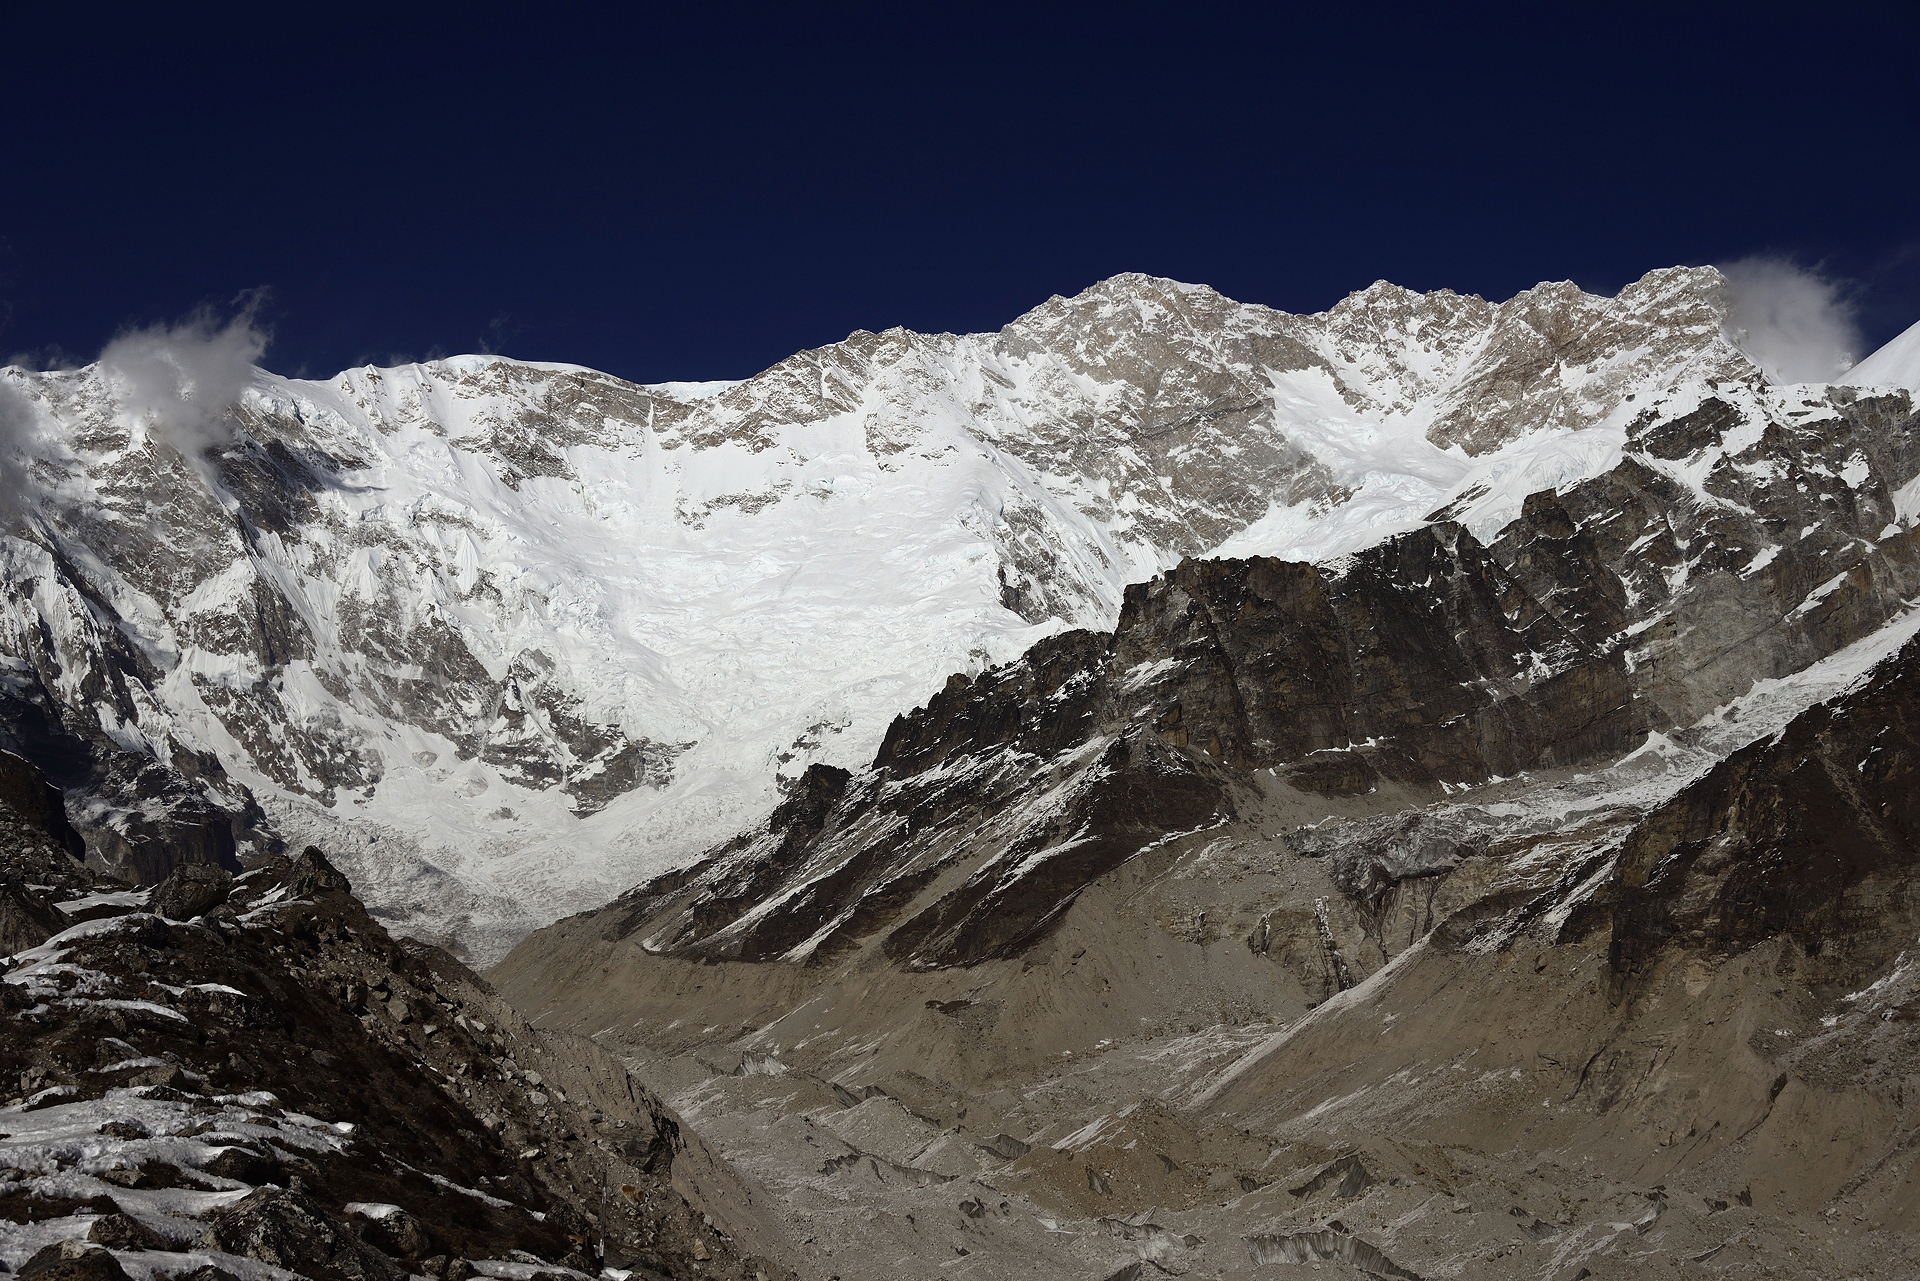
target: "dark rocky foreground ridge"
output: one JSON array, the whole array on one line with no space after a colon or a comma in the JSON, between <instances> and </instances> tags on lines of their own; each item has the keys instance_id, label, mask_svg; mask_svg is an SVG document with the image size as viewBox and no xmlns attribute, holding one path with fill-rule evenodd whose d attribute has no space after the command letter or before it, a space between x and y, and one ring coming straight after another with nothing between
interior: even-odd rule
<instances>
[{"instance_id":1,"label":"dark rocky foreground ridge","mask_svg":"<svg viewBox=\"0 0 1920 1281\"><path fill-rule=\"evenodd\" d=\"M0 981L0 1263L22 1277L352 1278L566 1277L620 1268L637 1277L787 1278L781 1234L760 1193L737 1177L654 1096L588 1041L533 1030L477 976L436 948L392 940L318 850L268 861L237 877L215 863L181 863L156 887L142 890L94 873L73 858L74 837L44 779L21 758L0 755L0 949L14 954Z\"/></svg>"},{"instance_id":2,"label":"dark rocky foreground ridge","mask_svg":"<svg viewBox=\"0 0 1920 1281\"><path fill-rule=\"evenodd\" d=\"M1636 422L1620 465L1594 480L1529 497L1520 518L1483 543L1447 519L1320 567L1263 560L1192 562L1130 592L1113 634L1063 633L1009 666L959 678L893 727L868 771L811 770L766 827L523 943L494 974L508 997L629 1057L785 1205L813 1268L879 1278L892 1258L963 1277L1272 1276L1274 1267L1337 1263L1376 1276L1573 1278L1639 1275L1915 1275L1912 998L1915 706L1920 548L1894 497L1919 470L1911 402L1888 396L1835 403L1815 427L1717 400Z\"/></svg>"}]
</instances>

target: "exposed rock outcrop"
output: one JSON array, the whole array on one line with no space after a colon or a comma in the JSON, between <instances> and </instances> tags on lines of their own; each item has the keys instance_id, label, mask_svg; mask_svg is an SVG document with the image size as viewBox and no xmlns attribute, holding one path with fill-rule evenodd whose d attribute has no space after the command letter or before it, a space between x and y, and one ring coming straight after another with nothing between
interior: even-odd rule
<instances>
[{"instance_id":1,"label":"exposed rock outcrop","mask_svg":"<svg viewBox=\"0 0 1920 1281\"><path fill-rule=\"evenodd\" d=\"M953 679L922 708L893 722L866 774L811 775L766 826L623 898L602 930L611 939L639 931L655 953L823 964L878 936L889 958L915 967L973 964L1029 946L1084 887L1160 840L1229 820L1265 771L1294 791L1336 798L1432 798L1452 787L1622 758L1657 732L1681 734L1704 713L1873 632L1920 588L1920 535L1898 525L1893 492L1920 471L1912 405L1903 397L1860 399L1845 391L1793 412L1748 394L1740 405L1713 398L1670 417L1649 409L1628 432L1635 447L1612 472L1559 493L1540 491L1490 544L1443 520L1323 566L1260 559L1187 562L1153 582L1128 588L1114 633L1069 632L1042 642L1018 663ZM1444 871L1460 854L1385 858L1351 852L1335 860L1341 890L1377 914L1381 893L1402 879Z\"/></svg>"},{"instance_id":2,"label":"exposed rock outcrop","mask_svg":"<svg viewBox=\"0 0 1920 1281\"><path fill-rule=\"evenodd\" d=\"M209 864L183 863L150 892L104 878L71 859L48 817L4 807L5 903L25 902L52 929L16 952L0 983L0 1259L23 1275L119 1276L115 1253L153 1251L177 1258L176 1275L252 1261L323 1281L393 1281L411 1274L458 1281L489 1259L556 1276L616 1266L653 1276L790 1277L777 1259L787 1248L758 1191L739 1179L676 1116L589 1041L533 1031L476 975L437 949L395 943L354 898L345 877L315 848L234 877Z\"/></svg>"},{"instance_id":3,"label":"exposed rock outcrop","mask_svg":"<svg viewBox=\"0 0 1920 1281\"><path fill-rule=\"evenodd\" d=\"M1796 718L1782 734L1738 751L1638 825L1622 851L1610 896L1610 961L1620 981L1628 986L1675 950L1727 957L1769 940L1784 940L1801 954L1797 982L1854 991L1882 975L1920 936L1920 744L1920 645L1911 641L1897 657L1877 669L1860 689Z\"/></svg>"}]
</instances>

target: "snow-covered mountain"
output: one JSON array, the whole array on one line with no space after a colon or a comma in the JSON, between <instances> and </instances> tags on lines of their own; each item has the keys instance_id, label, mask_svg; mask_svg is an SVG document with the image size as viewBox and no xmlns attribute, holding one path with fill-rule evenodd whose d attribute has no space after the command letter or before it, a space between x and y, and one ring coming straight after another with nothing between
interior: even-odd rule
<instances>
[{"instance_id":1,"label":"snow-covered mountain","mask_svg":"<svg viewBox=\"0 0 1920 1281\"><path fill-rule=\"evenodd\" d=\"M1848 371L1844 381L1851 385L1866 387L1897 387L1920 392L1920 323L1916 323Z\"/></svg>"},{"instance_id":2,"label":"snow-covered mountain","mask_svg":"<svg viewBox=\"0 0 1920 1281\"><path fill-rule=\"evenodd\" d=\"M156 398L112 366L0 375L13 456L1 470L11 515L0 626L7 739L70 788L77 819L102 860L154 877L153 850L193 833L213 858L245 845L323 837L373 905L406 931L451 936L483 960L531 926L681 863L764 815L810 764L866 765L890 723L953 672L976 673L1067 627L1112 628L1126 587L1191 556L1260 554L1326 562L1443 515L1486 540L1520 513L1525 496L1609 472L1634 432L1708 402L1761 406L1751 419L1830 411L1819 393L1794 410L1726 336L1726 283L1711 267L1655 271L1611 299L1545 284L1503 303L1377 284L1312 317L1236 303L1206 288L1129 274L1043 305L993 335L855 334L738 383L637 386L585 369L473 356L305 382L256 372L224 419L194 395L192 350L167 357L188 375Z\"/></svg>"},{"instance_id":3,"label":"snow-covered mountain","mask_svg":"<svg viewBox=\"0 0 1920 1281\"><path fill-rule=\"evenodd\" d=\"M1902 388L1773 384L1694 369L1623 392L1615 413L1447 452L1431 451L1436 414L1351 413L1330 401L1275 428L1355 459L1321 518L1240 533L1316 559L1196 558L1127 589L1115 625L1047 637L1014 662L932 687L858 770L815 765L767 820L608 903L534 931L489 973L508 1000L683 1085L674 1100L782 1198L821 1271L879 1281L909 1259L975 1276L1241 1275L1253 1263L1348 1263L1374 1276L1560 1277L1625 1272L1661 1259L1757 1272L1819 1238L1825 1271L1870 1270L1897 1252L1913 1273L1912 1030L1920 850L1920 406ZM957 1187L982 1188L980 1211L952 1212ZM1274 371L1276 388L1316 376Z\"/></svg>"}]
</instances>

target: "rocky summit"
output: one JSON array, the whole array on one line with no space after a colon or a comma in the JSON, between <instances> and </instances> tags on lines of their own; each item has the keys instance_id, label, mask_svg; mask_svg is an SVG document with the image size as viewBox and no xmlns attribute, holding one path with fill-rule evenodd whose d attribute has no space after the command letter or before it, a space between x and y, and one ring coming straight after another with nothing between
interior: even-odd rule
<instances>
[{"instance_id":1,"label":"rocky summit","mask_svg":"<svg viewBox=\"0 0 1920 1281\"><path fill-rule=\"evenodd\" d=\"M8 568L0 608L0 1265L46 1278L978 1278L1582 1278L1920 1276L1913 1125L1920 942L1920 420L1907 336L1836 385L1785 384L1742 349L1730 283L1712 268L1672 268L1605 298L1550 283L1502 302L1374 284L1318 316L1291 316L1150 276L1118 276L985 335L855 334L738 383L635 386L584 369L469 357L306 382L250 371L216 407L119 366L3 375Z\"/></svg>"}]
</instances>

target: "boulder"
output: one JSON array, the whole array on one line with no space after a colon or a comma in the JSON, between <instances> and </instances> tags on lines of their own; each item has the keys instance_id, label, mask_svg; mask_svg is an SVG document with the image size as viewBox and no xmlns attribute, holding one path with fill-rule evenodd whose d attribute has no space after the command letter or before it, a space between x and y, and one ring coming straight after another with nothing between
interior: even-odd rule
<instances>
[{"instance_id":1,"label":"boulder","mask_svg":"<svg viewBox=\"0 0 1920 1281\"><path fill-rule=\"evenodd\" d=\"M21 1281L131 1281L113 1254L103 1248L75 1240L68 1240L44 1247L24 1263L17 1274Z\"/></svg>"},{"instance_id":2,"label":"boulder","mask_svg":"<svg viewBox=\"0 0 1920 1281\"><path fill-rule=\"evenodd\" d=\"M89 1242L115 1249L128 1250L169 1250L173 1248L171 1242L139 1221L124 1213L115 1213L95 1220L87 1235Z\"/></svg>"},{"instance_id":3,"label":"boulder","mask_svg":"<svg viewBox=\"0 0 1920 1281\"><path fill-rule=\"evenodd\" d=\"M292 865L287 882L290 895L297 898L311 897L318 893L331 891L350 892L349 879L331 864L317 847L307 846Z\"/></svg>"},{"instance_id":4,"label":"boulder","mask_svg":"<svg viewBox=\"0 0 1920 1281\"><path fill-rule=\"evenodd\" d=\"M305 1193L264 1188L249 1195L220 1214L199 1240L203 1246L302 1273L319 1281L400 1281L405 1274L390 1260L329 1215Z\"/></svg>"},{"instance_id":5,"label":"boulder","mask_svg":"<svg viewBox=\"0 0 1920 1281\"><path fill-rule=\"evenodd\" d=\"M150 901L151 910L172 920L186 921L198 916L225 902L233 882L232 874L217 865L201 863L184 863L174 868L153 892Z\"/></svg>"}]
</instances>

